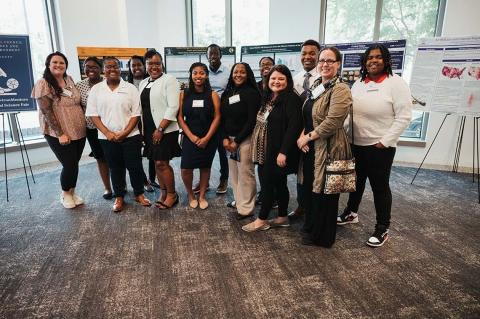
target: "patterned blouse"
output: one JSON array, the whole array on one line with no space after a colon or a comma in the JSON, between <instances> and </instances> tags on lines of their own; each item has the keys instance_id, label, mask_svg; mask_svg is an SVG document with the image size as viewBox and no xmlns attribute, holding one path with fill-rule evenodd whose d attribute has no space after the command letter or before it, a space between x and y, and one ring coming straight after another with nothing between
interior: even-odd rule
<instances>
[{"instance_id":1,"label":"patterned blouse","mask_svg":"<svg viewBox=\"0 0 480 319\"><path fill-rule=\"evenodd\" d=\"M88 96L91 89L90 83L88 78L85 79L80 81L75 84L75 85L80 92L81 98L81 105L84 112L85 112L87 105ZM92 129L96 129L96 127L89 117L86 117L86 120L87 128Z\"/></svg>"},{"instance_id":2,"label":"patterned blouse","mask_svg":"<svg viewBox=\"0 0 480 319\"><path fill-rule=\"evenodd\" d=\"M69 136L71 140L76 140L86 137L86 124L84 114L80 104L80 93L75 86L72 78L69 75L66 79L66 85L65 89L72 93L63 94L59 99L55 94L52 87L43 78L38 81L33 88L31 96L35 99L46 97L53 101L52 106L53 112L63 132ZM54 130L49 126L42 111L39 109L39 121L43 134L49 135L53 137L58 137Z\"/></svg>"}]
</instances>

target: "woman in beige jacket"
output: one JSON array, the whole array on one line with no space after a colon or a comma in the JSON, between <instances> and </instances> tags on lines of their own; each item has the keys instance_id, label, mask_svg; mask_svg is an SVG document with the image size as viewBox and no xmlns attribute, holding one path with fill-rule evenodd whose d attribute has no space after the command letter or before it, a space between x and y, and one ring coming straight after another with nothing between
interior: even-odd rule
<instances>
[{"instance_id":1,"label":"woman in beige jacket","mask_svg":"<svg viewBox=\"0 0 480 319\"><path fill-rule=\"evenodd\" d=\"M311 90L310 97L305 102L303 107L304 129L297 141L297 145L303 152L303 164L300 168L303 174L303 184L305 197L304 202L304 207L306 214L305 223L302 229L304 236L301 244L331 247L335 241L336 229L336 217L338 209L339 194L324 194L326 160L328 155L333 159L345 159L351 157L351 151L343 125L345 119L350 110L352 103L352 99L349 87L340 81L337 75L341 62L341 55L336 47L326 47L320 53L318 70L321 77L314 84Z\"/></svg>"}]
</instances>

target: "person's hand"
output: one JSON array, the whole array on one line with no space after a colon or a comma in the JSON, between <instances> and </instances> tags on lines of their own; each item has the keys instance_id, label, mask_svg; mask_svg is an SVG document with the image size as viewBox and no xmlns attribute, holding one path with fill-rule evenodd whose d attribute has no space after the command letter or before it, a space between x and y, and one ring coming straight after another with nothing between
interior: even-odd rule
<instances>
[{"instance_id":1,"label":"person's hand","mask_svg":"<svg viewBox=\"0 0 480 319\"><path fill-rule=\"evenodd\" d=\"M158 130L155 130L152 135L152 140L154 144L156 144L160 143L161 139L162 139L164 134L163 135L163 130L162 132Z\"/></svg>"},{"instance_id":2,"label":"person's hand","mask_svg":"<svg viewBox=\"0 0 480 319\"><path fill-rule=\"evenodd\" d=\"M298 139L297 140L297 145L299 149L303 149L304 146L308 144L309 140L308 135L306 135L302 133Z\"/></svg>"},{"instance_id":3,"label":"person's hand","mask_svg":"<svg viewBox=\"0 0 480 319\"><path fill-rule=\"evenodd\" d=\"M121 142L128 136L128 132L127 134L126 132L122 130L122 131L117 132L113 133L115 134L115 139L113 140L117 142Z\"/></svg>"},{"instance_id":4,"label":"person's hand","mask_svg":"<svg viewBox=\"0 0 480 319\"><path fill-rule=\"evenodd\" d=\"M382 149L387 148L380 142L376 143L374 146L377 148Z\"/></svg>"},{"instance_id":5,"label":"person's hand","mask_svg":"<svg viewBox=\"0 0 480 319\"><path fill-rule=\"evenodd\" d=\"M287 158L285 154L279 153L277 157L277 165L282 168L286 166L287 162L286 161Z\"/></svg>"},{"instance_id":6,"label":"person's hand","mask_svg":"<svg viewBox=\"0 0 480 319\"><path fill-rule=\"evenodd\" d=\"M238 147L238 145L235 141L231 141L230 146L230 152L232 152L232 153L237 151Z\"/></svg>"},{"instance_id":7,"label":"person's hand","mask_svg":"<svg viewBox=\"0 0 480 319\"><path fill-rule=\"evenodd\" d=\"M224 138L222 142L223 146L225 149L226 150L230 152L231 152L230 147L230 140L228 138Z\"/></svg>"},{"instance_id":8,"label":"person's hand","mask_svg":"<svg viewBox=\"0 0 480 319\"><path fill-rule=\"evenodd\" d=\"M200 138L197 136L192 134L192 137L188 139L190 139L192 143L197 144L197 142Z\"/></svg>"},{"instance_id":9,"label":"person's hand","mask_svg":"<svg viewBox=\"0 0 480 319\"><path fill-rule=\"evenodd\" d=\"M71 141L68 135L66 134L64 134L59 137L58 138L60 144L62 145L66 145L70 144Z\"/></svg>"},{"instance_id":10,"label":"person's hand","mask_svg":"<svg viewBox=\"0 0 480 319\"><path fill-rule=\"evenodd\" d=\"M201 137L203 138L199 138L195 144L198 145L196 146L203 149L206 148L207 145L209 141L206 137Z\"/></svg>"},{"instance_id":11,"label":"person's hand","mask_svg":"<svg viewBox=\"0 0 480 319\"><path fill-rule=\"evenodd\" d=\"M117 141L115 140L116 138L116 134L110 131L108 131L105 135L108 141Z\"/></svg>"}]
</instances>

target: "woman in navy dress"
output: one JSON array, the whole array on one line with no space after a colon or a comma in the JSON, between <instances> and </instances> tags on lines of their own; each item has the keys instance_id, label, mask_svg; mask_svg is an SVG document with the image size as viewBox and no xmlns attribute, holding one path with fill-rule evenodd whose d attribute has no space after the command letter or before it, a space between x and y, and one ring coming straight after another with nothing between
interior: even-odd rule
<instances>
[{"instance_id":1,"label":"woman in navy dress","mask_svg":"<svg viewBox=\"0 0 480 319\"><path fill-rule=\"evenodd\" d=\"M197 62L190 67L189 88L180 93L180 99L178 117L178 122L183 130L182 154L181 163L182 178L188 194L189 202L190 207L194 208L199 207L205 210L208 206L205 196L208 185L212 163L218 143L218 138L217 129L220 123L220 100L218 94L214 91L212 91L208 77L208 69L205 64ZM192 189L193 170L197 168L200 169L200 190L199 199L197 200Z\"/></svg>"}]
</instances>

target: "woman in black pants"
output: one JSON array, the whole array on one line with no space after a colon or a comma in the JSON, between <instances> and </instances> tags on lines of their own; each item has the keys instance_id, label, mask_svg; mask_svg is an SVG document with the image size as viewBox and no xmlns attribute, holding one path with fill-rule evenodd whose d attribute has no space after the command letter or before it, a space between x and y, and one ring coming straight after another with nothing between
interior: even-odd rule
<instances>
[{"instance_id":1,"label":"woman in black pants","mask_svg":"<svg viewBox=\"0 0 480 319\"><path fill-rule=\"evenodd\" d=\"M36 99L39 109L39 113L40 125L44 135L50 147L62 165L62 170L60 179L62 190L61 198L60 199L63 206L70 209L75 207L84 203L83 199L76 194L75 190L78 174L78 163L80 159L85 145L86 127L85 119L82 108L80 104L80 93L75 86L72 78L65 73L68 66L68 61L64 54L57 51L48 55L45 64L45 69L42 78L35 85L32 92L32 97Z\"/></svg>"},{"instance_id":2,"label":"woman in black pants","mask_svg":"<svg viewBox=\"0 0 480 319\"><path fill-rule=\"evenodd\" d=\"M271 70L268 76L268 85L264 102L257 115L256 124L252 138L252 152L253 162L259 164L260 174L262 181L262 204L258 219L242 227L244 231L251 232L268 229L272 227L285 227L289 226L287 214L289 195L287 184L287 175L298 171L298 157L299 153L296 147L296 139L302 130L301 107L302 103L299 97L294 93L292 76L288 68L283 65L275 65ZM278 218L267 221L274 199L274 193L278 203Z\"/></svg>"}]
</instances>

